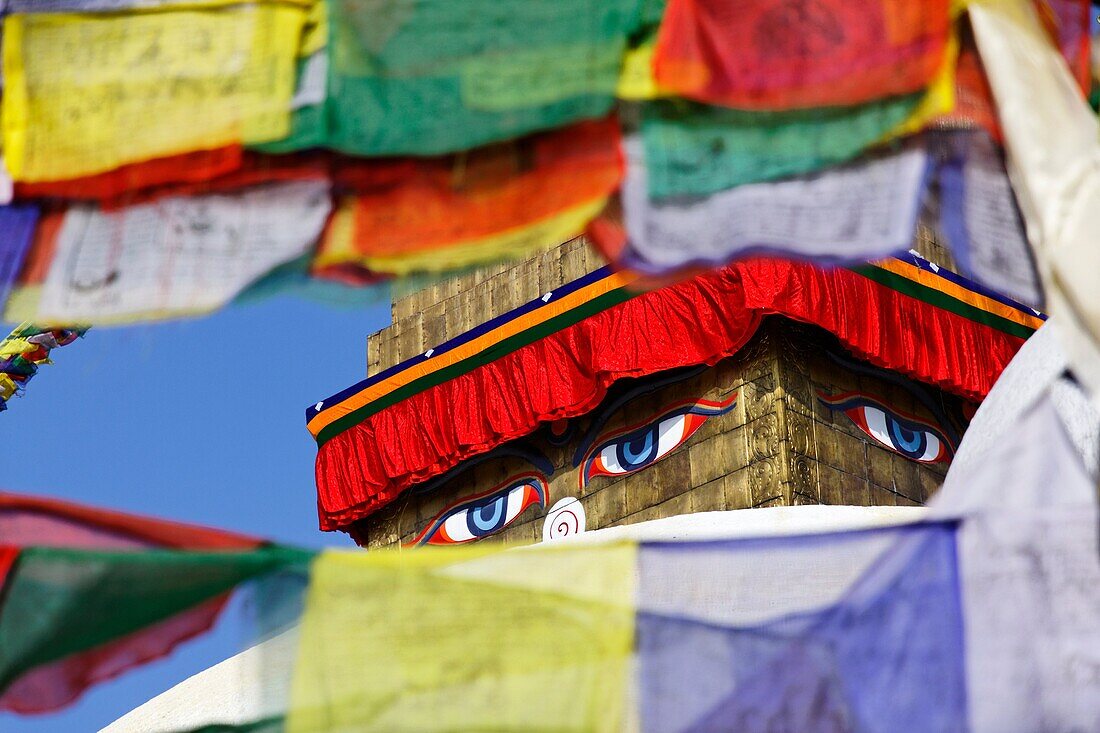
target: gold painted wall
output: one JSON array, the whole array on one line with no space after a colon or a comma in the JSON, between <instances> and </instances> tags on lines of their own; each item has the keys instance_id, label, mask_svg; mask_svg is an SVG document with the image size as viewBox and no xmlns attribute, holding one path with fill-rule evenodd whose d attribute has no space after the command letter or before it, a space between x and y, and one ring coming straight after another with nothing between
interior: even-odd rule
<instances>
[{"instance_id":1,"label":"gold painted wall","mask_svg":"<svg viewBox=\"0 0 1100 733\"><path fill-rule=\"evenodd\" d=\"M523 441L544 454L554 468L548 472L548 495L542 505L528 508L491 538L521 543L541 540L546 510L563 497L577 496L585 510L588 530L693 512L812 503L866 505L914 505L924 503L941 482L947 463L920 463L886 447L845 414L828 409L817 395L856 392L872 395L897 413L937 424L935 417L913 397L912 389L922 390L951 417L969 413L959 399L893 375L863 373L868 367L839 365L828 353L845 353L830 335L818 329L772 317L741 352L694 377L634 399L608 420L604 432L653 420L665 405L687 399L720 400L736 392L739 398L731 412L708 419L685 443L636 473L620 477L601 476L582 487L573 458L574 446L553 447L541 432ZM445 279L394 300L393 325L368 339L368 374L377 373L603 265L603 261L581 237L525 262L501 264ZM486 491L533 467L518 457L503 457L457 468L444 478L407 492L389 506L353 526L359 542L372 547L412 542L451 504ZM952 265L945 251L923 232L914 246L925 258L946 266ZM602 408L574 420L574 427L582 430Z\"/></svg>"},{"instance_id":2,"label":"gold painted wall","mask_svg":"<svg viewBox=\"0 0 1100 733\"><path fill-rule=\"evenodd\" d=\"M618 409L600 430L601 435L655 420L667 405L700 398L721 401L736 393L738 401L730 412L710 418L681 445L641 470L621 477L598 476L583 488L572 456L579 440L573 439L566 448L551 446L543 430L524 441L547 456L554 467L548 481L549 493L542 507L532 506L491 538L520 543L541 541L546 510L563 497L575 496L583 503L587 530L694 512L812 503L867 505L920 505L936 490L945 472L947 463L918 463L879 443L842 412L831 411L817 395L856 392L875 398L899 414L915 416L948 431L909 389L923 390L947 414L961 417L967 410L960 399L885 373L858 374L828 356L841 350L831 336L817 329L773 317L741 352L690 378L638 396ZM504 483L506 479L532 470L532 463L516 457L502 457L465 469L460 466L430 491L419 493L414 488L388 507L358 524L355 534L370 547L412 542L449 505ZM613 398L613 392L597 410L572 422L582 432Z\"/></svg>"},{"instance_id":3,"label":"gold painted wall","mask_svg":"<svg viewBox=\"0 0 1100 733\"><path fill-rule=\"evenodd\" d=\"M396 292L392 308L392 325L368 337L367 371L370 375L401 362L489 320L518 307L605 264L583 238L577 238L528 260L517 262L504 262L445 279L403 296Z\"/></svg>"},{"instance_id":4,"label":"gold painted wall","mask_svg":"<svg viewBox=\"0 0 1100 733\"><path fill-rule=\"evenodd\" d=\"M528 260L517 262L503 262L456 276L440 279L424 287L402 294L415 287L416 279L411 277L412 286L398 283L392 307L392 325L370 336L367 345L367 376L371 375L419 354L492 318L514 309L605 264L602 258L581 236ZM922 228L913 248L926 259L953 270L953 263L948 252L934 241L928 231Z\"/></svg>"}]
</instances>

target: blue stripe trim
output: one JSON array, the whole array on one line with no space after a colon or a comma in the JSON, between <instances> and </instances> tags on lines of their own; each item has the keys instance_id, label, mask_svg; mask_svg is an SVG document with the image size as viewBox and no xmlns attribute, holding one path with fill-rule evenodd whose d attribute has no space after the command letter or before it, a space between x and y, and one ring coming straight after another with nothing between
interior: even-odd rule
<instances>
[{"instance_id":1,"label":"blue stripe trim","mask_svg":"<svg viewBox=\"0 0 1100 733\"><path fill-rule=\"evenodd\" d=\"M903 262L907 262L964 288L994 300L1002 304L1043 320L1047 320L1047 315L950 270L934 264L911 251L895 257Z\"/></svg>"},{"instance_id":2,"label":"blue stripe trim","mask_svg":"<svg viewBox=\"0 0 1100 733\"><path fill-rule=\"evenodd\" d=\"M544 295L488 321L441 344L361 381L327 398L319 403L322 409L317 409L317 405L308 406L305 411L307 424L330 405L334 405L381 381L389 378L413 366L424 362L431 358L444 354L510 322L546 306L559 299L612 275L614 271L610 264L605 266L561 286L550 292L550 298L543 301Z\"/></svg>"},{"instance_id":3,"label":"blue stripe trim","mask_svg":"<svg viewBox=\"0 0 1100 733\"><path fill-rule=\"evenodd\" d=\"M420 354L361 381L323 400L320 411L315 404L306 408L306 423L322 412L329 405L334 405L375 384L438 355L442 355L515 319L526 315L558 299L611 275L614 271L611 266L607 265L559 287L551 292L551 298L545 301L540 297L490 320L431 349L431 355ZM950 270L936 265L911 251L896 254L895 258L908 263L966 289L977 293L1017 310L1045 321L1046 315Z\"/></svg>"}]
</instances>

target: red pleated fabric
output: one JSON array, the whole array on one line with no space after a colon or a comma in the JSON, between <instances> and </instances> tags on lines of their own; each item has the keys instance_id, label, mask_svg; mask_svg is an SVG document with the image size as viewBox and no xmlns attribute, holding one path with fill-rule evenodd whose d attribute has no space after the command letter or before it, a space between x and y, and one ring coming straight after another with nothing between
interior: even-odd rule
<instances>
[{"instance_id":1,"label":"red pleated fabric","mask_svg":"<svg viewBox=\"0 0 1100 733\"><path fill-rule=\"evenodd\" d=\"M816 325L834 334L844 345L863 360L977 402L983 400L1008 362L1022 346L1024 340L893 290L847 269L822 270L809 265L776 260L756 260L733 266L739 271L746 307Z\"/></svg>"},{"instance_id":2,"label":"red pleated fabric","mask_svg":"<svg viewBox=\"0 0 1100 733\"><path fill-rule=\"evenodd\" d=\"M382 410L321 445L315 465L321 529L337 530L389 503L409 486L441 473L471 457L534 431L541 422L583 415L600 403L612 383L623 377L639 377L687 365L712 364L738 351L752 336L764 315L775 314L820 326L836 335L847 347L867 361L974 400L983 399L1001 371L1022 344L1022 340L885 287L847 269L823 270L804 264L781 260L760 259L741 262L627 301Z\"/></svg>"},{"instance_id":3,"label":"red pleated fabric","mask_svg":"<svg viewBox=\"0 0 1100 733\"><path fill-rule=\"evenodd\" d=\"M712 104L747 109L787 109L858 104L890 96L914 93L928 86L943 61L950 29L949 0L802 0L669 0L660 29L654 59L654 75L659 85L687 97Z\"/></svg>"}]
</instances>

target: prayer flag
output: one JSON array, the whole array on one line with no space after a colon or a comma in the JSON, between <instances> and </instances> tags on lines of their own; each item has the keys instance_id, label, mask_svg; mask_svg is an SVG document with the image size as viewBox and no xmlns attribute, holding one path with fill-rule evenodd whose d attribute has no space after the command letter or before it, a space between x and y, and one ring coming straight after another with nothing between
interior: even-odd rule
<instances>
[{"instance_id":1,"label":"prayer flag","mask_svg":"<svg viewBox=\"0 0 1100 733\"><path fill-rule=\"evenodd\" d=\"M527 255L536 250L551 247L578 236L618 187L622 174L617 120L604 119L444 158L367 161L340 160L336 165L335 182L342 190L358 192L342 201L314 262L318 268L354 262L373 271L402 274L418 270L437 271Z\"/></svg>"},{"instance_id":2,"label":"prayer flag","mask_svg":"<svg viewBox=\"0 0 1100 733\"><path fill-rule=\"evenodd\" d=\"M442 0L335 0L329 4L329 79L325 109L325 142L333 148L356 155L436 155L463 150L583 120L605 116L611 109L627 39L639 23L639 0L481 0L459 4Z\"/></svg>"},{"instance_id":3,"label":"prayer flag","mask_svg":"<svg viewBox=\"0 0 1100 733\"><path fill-rule=\"evenodd\" d=\"M632 136L625 145L629 168L622 193L627 245L614 259L621 266L649 274L666 274L687 268L720 265L737 257L758 254L772 254L837 262L879 259L910 248L926 180L928 157L921 144L914 143L806 176L744 185L707 195L652 201L648 196L646 160L640 139Z\"/></svg>"},{"instance_id":4,"label":"prayer flag","mask_svg":"<svg viewBox=\"0 0 1100 733\"><path fill-rule=\"evenodd\" d=\"M785 0L670 0L660 28L654 59L656 83L678 94L707 103L743 109L776 110L861 104L891 96L912 94L928 86L944 59L951 26L949 0L819 0L794 4Z\"/></svg>"},{"instance_id":5,"label":"prayer flag","mask_svg":"<svg viewBox=\"0 0 1100 733\"><path fill-rule=\"evenodd\" d=\"M39 215L38 207L29 205L0 206L0 305L6 302L12 286L17 278L32 242Z\"/></svg>"},{"instance_id":6,"label":"prayer flag","mask_svg":"<svg viewBox=\"0 0 1100 733\"><path fill-rule=\"evenodd\" d=\"M3 20L3 145L6 163L17 183L62 180L109 171L125 164L236 144L277 139L286 136L294 81L295 54L305 18L305 9L291 5L261 3L220 9L173 9L163 12L116 14L13 14Z\"/></svg>"},{"instance_id":7,"label":"prayer flag","mask_svg":"<svg viewBox=\"0 0 1100 733\"><path fill-rule=\"evenodd\" d=\"M680 100L661 100L645 104L641 129L645 146L650 196L657 199L685 195L704 195L746 184L806 173L848 161L884 138L916 112L924 97L918 94L877 101L855 107L802 110L786 112L750 112L707 106Z\"/></svg>"},{"instance_id":8,"label":"prayer flag","mask_svg":"<svg viewBox=\"0 0 1100 733\"><path fill-rule=\"evenodd\" d=\"M71 703L88 687L167 654L178 644L208 629L216 619L232 589L242 581L308 559L308 553L264 545L254 538L33 497L0 494L0 708L20 713L47 712Z\"/></svg>"},{"instance_id":9,"label":"prayer flag","mask_svg":"<svg viewBox=\"0 0 1100 733\"><path fill-rule=\"evenodd\" d=\"M249 285L275 267L305 254L318 239L331 206L327 181L296 181L246 189L240 193L168 198L115 211L101 211L87 205L70 207L57 235L56 252L42 285L35 319L48 322L130 322L208 312L226 304Z\"/></svg>"}]
</instances>

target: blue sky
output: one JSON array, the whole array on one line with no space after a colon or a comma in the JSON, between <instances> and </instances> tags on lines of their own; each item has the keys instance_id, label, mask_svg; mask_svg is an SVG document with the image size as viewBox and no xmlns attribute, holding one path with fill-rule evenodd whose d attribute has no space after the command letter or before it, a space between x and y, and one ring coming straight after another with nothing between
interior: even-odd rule
<instances>
[{"instance_id":1,"label":"blue sky","mask_svg":"<svg viewBox=\"0 0 1100 733\"><path fill-rule=\"evenodd\" d=\"M389 324L389 300L383 297L377 305L345 310L283 295L270 300L233 307L205 319L120 328L94 328L83 339L53 353L55 364L40 369L23 398L15 399L0 417L0 489L49 495L112 508L231 529L303 546L351 545L344 535L318 532L313 474L315 446L304 426L304 408L364 377L367 335ZM181 680L238 650L244 639L230 621L206 637L182 646L170 657L95 688L76 705L57 715L30 718L0 714L0 729L8 733L71 733L95 730Z\"/></svg>"}]
</instances>

